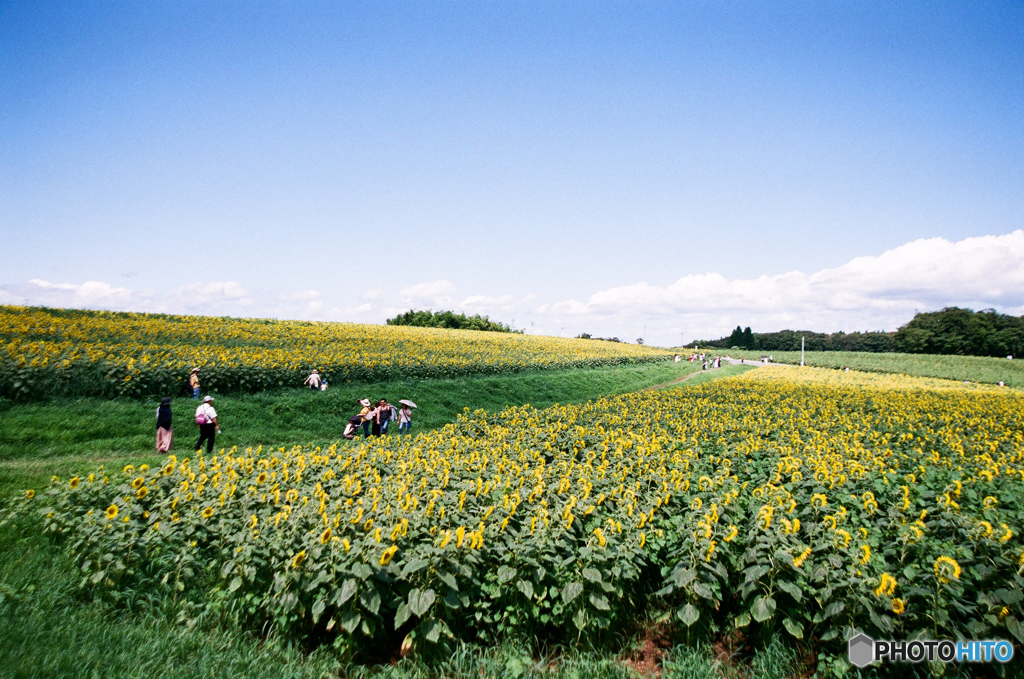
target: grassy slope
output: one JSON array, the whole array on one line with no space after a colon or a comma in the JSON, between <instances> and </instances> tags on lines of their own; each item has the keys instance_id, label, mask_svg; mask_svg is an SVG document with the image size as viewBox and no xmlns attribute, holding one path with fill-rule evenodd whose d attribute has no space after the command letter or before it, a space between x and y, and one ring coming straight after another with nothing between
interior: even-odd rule
<instances>
[{"instance_id":1,"label":"grassy slope","mask_svg":"<svg viewBox=\"0 0 1024 679\"><path fill-rule=\"evenodd\" d=\"M855 370L894 373L916 376L972 381L995 384L1002 380L1009 387L1024 388L1024 360L1009 360L1002 358L916 354L853 352L806 352L805 363L811 366L834 368L848 367ZM712 350L723 355L759 359L763 353L771 353L776 362L798 364L800 360L800 352L772 352L733 350Z\"/></svg>"},{"instance_id":2,"label":"grassy slope","mask_svg":"<svg viewBox=\"0 0 1024 679\"><path fill-rule=\"evenodd\" d=\"M272 639L258 639L211 620L194 627L177 622L185 607L173 601L148 601L142 592L131 607L82 598L76 591L77 577L74 561L62 547L43 537L34 522L0 525L0 677L110 677L147 679L152 676L305 678L338 676L358 677L482 679L516 677L532 679L629 679L654 668L651 664L633 666L625 660L646 644L636 638L622 637L618 647L593 649L581 638L580 647L538 659L526 640L507 640L495 648L460 646L432 661L407 658L390 664L354 665L322 648L311 653ZM427 403L434 393L454 400L458 394L480 395L489 409L527 400L537 405L586 400L589 390L612 386L616 392L645 387L682 388L751 370L745 365L700 372L688 364L667 366L670 370L632 373L625 369L490 378L423 385ZM717 676L774 679L806 675L807 666L800 667L791 643L778 637L750 643L723 665L706 645L691 647L681 637L668 640L675 645L660 659L661 679L694 679ZM42 484L50 472L64 474L105 456L117 467L127 459L111 447L122 437L107 437L92 454L62 455L60 436L46 442L47 457L37 460L17 455L0 464L0 493L13 489L11 483L36 479ZM332 396L343 401L352 394L316 394L289 392L267 399L294 407L326 407ZM294 419L286 428L258 428L260 398L233 400L234 406L254 408L250 432L295 431L300 442L313 437ZM96 429L70 427L67 438L78 442L78 451L90 449L87 433ZM150 417L151 405L120 402L115 406ZM882 672L876 676L928 676L921 668L906 665L898 675ZM86 417L107 404L87 404L67 421L73 426L76 417ZM438 412L450 417L461 410L455 403L444 407L438 397ZM446 420L421 417L419 426L441 426ZM946 676L967 679L965 668L951 668ZM243 428L242 409L234 411L235 429ZM139 445L149 446L149 432L142 432ZM127 456L138 462L149 456L140 452Z\"/></svg>"},{"instance_id":3,"label":"grassy slope","mask_svg":"<svg viewBox=\"0 0 1024 679\"><path fill-rule=\"evenodd\" d=\"M358 412L357 398L412 399L419 407L414 414L414 431L438 428L451 421L465 408L495 411L509 405L529 403L537 407L588 400L670 382L700 369L692 364L667 362L645 365L425 380L333 387L325 393L297 389L278 393L218 397L215 402L224 434L217 439L217 447L270 445L329 444L340 439L348 418ZM0 415L0 499L24 487L42 487L53 474L64 477L101 464L119 468L128 462L153 464L164 458L153 451L156 402L121 400L79 399L37 404L9 405ZM196 404L190 399L177 399L172 403L176 435L175 452L180 456L188 455L198 433L191 417Z\"/></svg>"},{"instance_id":4,"label":"grassy slope","mask_svg":"<svg viewBox=\"0 0 1024 679\"><path fill-rule=\"evenodd\" d=\"M403 660L396 665L352 666L323 650L310 654L272 640L257 640L215 623L190 629L175 622L182 608L174 602L163 601L127 610L102 601L84 601L75 593L77 580L73 561L62 548L41 536L35 524L0 525L0 676L39 677L89 676L104 677L200 676L207 677L300 677L345 676L420 677L502 677L510 673L526 677L631 677L618 654L629 650L629 639L623 648L584 652L537 664L521 644L509 642L496 649L457 648L449 661L428 668L422 661ZM289 392L271 396L223 399L238 439L309 441L334 432L330 424L336 410L348 413L354 395L410 396L426 407L418 420L420 428L441 426L455 416L465 402L492 410L508 404L530 402L537 406L571 402L667 383L689 374L694 377L670 386L679 388L746 370L730 367L695 375L693 365L688 363L479 378L343 389L325 394ZM162 459L149 453L152 404L83 401L9 408L2 416L6 462L0 463L0 494L25 487L44 484L52 472L64 476L107 458L109 466ZM677 647L667 659L662 677L706 677L714 673L710 649ZM750 676L785 677L792 666L792 650L771 646L753 656ZM179 413L192 409L189 401L175 404ZM31 436L41 436L33 449ZM276 405L278 418L269 417Z\"/></svg>"}]
</instances>

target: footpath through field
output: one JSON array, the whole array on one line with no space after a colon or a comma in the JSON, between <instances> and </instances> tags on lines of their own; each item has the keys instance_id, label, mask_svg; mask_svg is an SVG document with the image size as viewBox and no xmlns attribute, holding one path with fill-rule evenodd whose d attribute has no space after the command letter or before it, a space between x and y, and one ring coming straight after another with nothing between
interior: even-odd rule
<instances>
[{"instance_id":1,"label":"footpath through field","mask_svg":"<svg viewBox=\"0 0 1024 679\"><path fill-rule=\"evenodd\" d=\"M701 382L721 377L728 377L739 373L731 371L724 374L717 373L718 369L714 369L696 371L673 380L669 382L644 388L642 391L650 391L662 389L698 378L696 381ZM741 363L742 359L734 359L722 356L722 360L728 363L727 368L731 366L743 366L749 368L756 368L763 364L759 362L751 362Z\"/></svg>"}]
</instances>

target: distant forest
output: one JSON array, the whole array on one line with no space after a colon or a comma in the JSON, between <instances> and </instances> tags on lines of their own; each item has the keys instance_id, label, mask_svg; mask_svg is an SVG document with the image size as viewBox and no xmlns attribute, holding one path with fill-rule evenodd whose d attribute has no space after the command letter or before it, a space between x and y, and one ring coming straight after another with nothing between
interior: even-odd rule
<instances>
[{"instance_id":1,"label":"distant forest","mask_svg":"<svg viewBox=\"0 0 1024 679\"><path fill-rule=\"evenodd\" d=\"M488 316L456 314L452 311L442 311L438 312L409 310L410 311L386 320L386 325L429 327L436 328L477 330L523 334L521 330L513 330L510 326L490 320Z\"/></svg>"},{"instance_id":2,"label":"distant forest","mask_svg":"<svg viewBox=\"0 0 1024 679\"><path fill-rule=\"evenodd\" d=\"M805 348L809 351L838 351L893 352L1004 357L1021 355L1024 350L1024 318L1002 314L990 309L975 312L969 309L950 307L936 312L919 313L908 323L895 332L824 333L787 330L771 333L754 333L749 326L744 329L739 326L728 336L720 339L694 342L686 346L702 346L771 351L792 351L800 349L801 338L805 338Z\"/></svg>"}]
</instances>

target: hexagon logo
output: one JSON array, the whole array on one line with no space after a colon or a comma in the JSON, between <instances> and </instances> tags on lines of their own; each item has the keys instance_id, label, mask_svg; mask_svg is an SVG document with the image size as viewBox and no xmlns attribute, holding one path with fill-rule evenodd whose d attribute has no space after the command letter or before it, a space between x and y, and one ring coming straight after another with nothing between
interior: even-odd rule
<instances>
[{"instance_id":1,"label":"hexagon logo","mask_svg":"<svg viewBox=\"0 0 1024 679\"><path fill-rule=\"evenodd\" d=\"M848 658L850 663L859 668L865 667L871 663L874 655L873 650L874 642L871 638L864 634L859 634L848 641Z\"/></svg>"}]
</instances>

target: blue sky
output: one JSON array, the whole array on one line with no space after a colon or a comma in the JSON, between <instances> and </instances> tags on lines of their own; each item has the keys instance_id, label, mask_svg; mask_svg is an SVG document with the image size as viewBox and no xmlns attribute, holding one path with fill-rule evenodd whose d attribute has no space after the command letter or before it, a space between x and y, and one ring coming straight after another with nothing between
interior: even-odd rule
<instances>
[{"instance_id":1,"label":"blue sky","mask_svg":"<svg viewBox=\"0 0 1024 679\"><path fill-rule=\"evenodd\" d=\"M412 306L485 313L537 333L614 335L666 344L728 332L730 328L894 329L920 310L958 303L1024 312L1024 4L1006 3L592 3L537 2L283 3L3 3L0 14L0 302L376 322Z\"/></svg>"}]
</instances>

